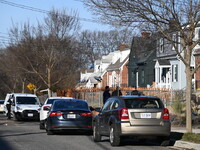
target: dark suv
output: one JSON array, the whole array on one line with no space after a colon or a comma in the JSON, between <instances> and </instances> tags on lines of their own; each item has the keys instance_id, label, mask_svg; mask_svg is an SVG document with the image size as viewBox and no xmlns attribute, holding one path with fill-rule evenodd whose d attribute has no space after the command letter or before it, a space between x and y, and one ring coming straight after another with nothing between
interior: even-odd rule
<instances>
[{"instance_id":1,"label":"dark suv","mask_svg":"<svg viewBox=\"0 0 200 150\"><path fill-rule=\"evenodd\" d=\"M109 136L111 145L116 146L120 145L121 137L132 136L135 138L146 138L148 137L153 138L157 138L161 145L165 146L169 144L169 140L171 125L169 118L169 112L167 108L165 108L162 102L158 97L150 96L143 96L134 95L130 96L112 97L108 99L100 112L93 120L93 138L95 142L101 142L101 136Z\"/></svg>"}]
</instances>

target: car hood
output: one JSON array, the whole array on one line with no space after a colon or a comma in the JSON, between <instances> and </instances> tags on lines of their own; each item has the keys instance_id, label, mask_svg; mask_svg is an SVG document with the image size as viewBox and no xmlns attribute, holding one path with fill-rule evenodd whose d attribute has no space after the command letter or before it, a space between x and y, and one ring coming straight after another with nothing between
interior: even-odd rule
<instances>
[{"instance_id":1,"label":"car hood","mask_svg":"<svg viewBox=\"0 0 200 150\"><path fill-rule=\"evenodd\" d=\"M16 105L22 109L31 110L37 110L41 107L38 105L28 105L22 104L18 104Z\"/></svg>"}]
</instances>

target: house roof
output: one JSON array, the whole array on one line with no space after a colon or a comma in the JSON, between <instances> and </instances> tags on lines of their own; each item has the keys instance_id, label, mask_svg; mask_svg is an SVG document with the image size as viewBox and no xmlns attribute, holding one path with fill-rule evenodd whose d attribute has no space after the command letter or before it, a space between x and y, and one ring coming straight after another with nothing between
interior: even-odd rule
<instances>
[{"instance_id":1,"label":"house roof","mask_svg":"<svg viewBox=\"0 0 200 150\"><path fill-rule=\"evenodd\" d=\"M170 64L169 60L163 60L165 59L161 60L158 60L159 65L170 65Z\"/></svg>"},{"instance_id":2,"label":"house roof","mask_svg":"<svg viewBox=\"0 0 200 150\"><path fill-rule=\"evenodd\" d=\"M143 57L139 57L139 59L137 63L138 64L143 63L147 61L148 61L148 59L154 52L154 50L150 51L148 51L142 55L145 55Z\"/></svg>"},{"instance_id":3,"label":"house roof","mask_svg":"<svg viewBox=\"0 0 200 150\"><path fill-rule=\"evenodd\" d=\"M129 57L128 55L121 63L120 61L120 57L114 64L110 64L108 68L107 67L107 71L110 71L117 70L126 62Z\"/></svg>"}]
</instances>

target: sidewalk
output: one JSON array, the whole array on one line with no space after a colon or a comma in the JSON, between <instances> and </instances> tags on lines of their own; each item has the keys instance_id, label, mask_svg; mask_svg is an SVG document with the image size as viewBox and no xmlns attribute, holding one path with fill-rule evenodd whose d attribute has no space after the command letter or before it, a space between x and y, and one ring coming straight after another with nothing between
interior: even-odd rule
<instances>
[{"instance_id":1,"label":"sidewalk","mask_svg":"<svg viewBox=\"0 0 200 150\"><path fill-rule=\"evenodd\" d=\"M179 140L175 140L174 146L177 147L182 148L186 148L192 150L200 150L200 144L198 144L190 142L183 141ZM182 134L180 133L185 133L186 131L185 127L172 127L171 130L171 132L176 132ZM200 129L193 129L193 131L192 129L193 133L200 133Z\"/></svg>"}]
</instances>

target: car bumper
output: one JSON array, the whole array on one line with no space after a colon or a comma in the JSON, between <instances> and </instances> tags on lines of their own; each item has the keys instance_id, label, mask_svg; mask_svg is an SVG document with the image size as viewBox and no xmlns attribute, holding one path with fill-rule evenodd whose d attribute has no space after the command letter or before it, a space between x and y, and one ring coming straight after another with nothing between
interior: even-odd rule
<instances>
[{"instance_id":1,"label":"car bumper","mask_svg":"<svg viewBox=\"0 0 200 150\"><path fill-rule=\"evenodd\" d=\"M87 122L77 121L55 121L57 122L53 122L49 123L48 121L47 125L49 130L64 130L73 129L88 130L92 130L92 124Z\"/></svg>"},{"instance_id":2,"label":"car bumper","mask_svg":"<svg viewBox=\"0 0 200 150\"><path fill-rule=\"evenodd\" d=\"M23 119L37 119L38 121L39 117L39 112L35 110L25 110L21 112L17 112L18 115Z\"/></svg>"},{"instance_id":3,"label":"car bumper","mask_svg":"<svg viewBox=\"0 0 200 150\"><path fill-rule=\"evenodd\" d=\"M169 136L171 131L171 124L169 123L165 123L165 124L161 126L162 125L158 126L131 126L130 123L121 123L121 133L120 133L122 136L125 135L143 136Z\"/></svg>"}]
</instances>

